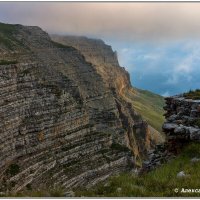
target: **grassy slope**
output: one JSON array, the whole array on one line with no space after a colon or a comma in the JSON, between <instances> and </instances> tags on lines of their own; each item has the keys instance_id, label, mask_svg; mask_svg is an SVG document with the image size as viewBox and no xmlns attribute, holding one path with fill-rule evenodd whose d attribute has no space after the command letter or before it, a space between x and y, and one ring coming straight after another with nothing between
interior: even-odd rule
<instances>
[{"instance_id":1,"label":"grassy slope","mask_svg":"<svg viewBox=\"0 0 200 200\"><path fill-rule=\"evenodd\" d=\"M164 112L163 108L165 101L164 103L164 99L162 96L158 95L146 90L142 90L140 89L134 88L135 94L130 96L129 94L125 94L133 101L133 106L138 113L141 114L144 119L154 128L160 132L162 132L162 125L164 121L164 115L163 117Z\"/></svg>"},{"instance_id":2,"label":"grassy slope","mask_svg":"<svg viewBox=\"0 0 200 200\"><path fill-rule=\"evenodd\" d=\"M14 39L13 35L16 31L16 27L17 26L8 24L0 23L0 45L2 44L7 47L7 48L12 49L12 46L15 42L15 37Z\"/></svg>"},{"instance_id":3,"label":"grassy slope","mask_svg":"<svg viewBox=\"0 0 200 200\"><path fill-rule=\"evenodd\" d=\"M182 193L180 192L182 188L200 189L200 161L195 163L191 163L191 159L194 157L200 157L200 144L193 143L185 147L181 154L173 160L166 164L144 175L137 177L132 174L122 174L119 176L110 178L107 186L100 184L93 188L89 190L80 190L76 192L76 196L88 196L119 197L169 197L200 196L200 193ZM177 178L177 172L183 171L190 176L183 178ZM179 192L177 194L173 189L178 188ZM121 190L117 190L117 188L121 188Z\"/></svg>"}]
</instances>

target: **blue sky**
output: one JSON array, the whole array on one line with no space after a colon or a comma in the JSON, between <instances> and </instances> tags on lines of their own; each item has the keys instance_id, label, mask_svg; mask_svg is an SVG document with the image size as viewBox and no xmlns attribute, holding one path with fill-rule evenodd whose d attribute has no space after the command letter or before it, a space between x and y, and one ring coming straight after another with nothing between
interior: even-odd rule
<instances>
[{"instance_id":1,"label":"blue sky","mask_svg":"<svg viewBox=\"0 0 200 200\"><path fill-rule=\"evenodd\" d=\"M165 96L172 95L184 92L190 89L200 88L200 7L200 3L169 3L151 3L103 3L57 2L0 2L0 22L39 26L49 33L53 33L65 35L79 35L102 39L117 51L120 64L128 70L130 74L132 85L142 89L146 89Z\"/></svg>"},{"instance_id":2,"label":"blue sky","mask_svg":"<svg viewBox=\"0 0 200 200\"><path fill-rule=\"evenodd\" d=\"M130 43L110 42L113 44L113 48L117 50L120 64L126 68L131 75L131 81L133 86L149 90L161 95L166 96L173 95L187 91L191 89L195 89L200 88L200 40L184 40L182 41L174 41L166 43L149 43L137 42L137 41Z\"/></svg>"}]
</instances>

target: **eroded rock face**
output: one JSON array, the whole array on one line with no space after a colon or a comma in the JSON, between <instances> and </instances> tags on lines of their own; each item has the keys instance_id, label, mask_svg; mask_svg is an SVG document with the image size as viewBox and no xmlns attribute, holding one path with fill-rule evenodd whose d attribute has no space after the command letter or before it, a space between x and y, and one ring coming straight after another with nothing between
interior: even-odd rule
<instances>
[{"instance_id":1,"label":"eroded rock face","mask_svg":"<svg viewBox=\"0 0 200 200\"><path fill-rule=\"evenodd\" d=\"M99 73L96 67L91 63L76 49L72 47L60 45L52 41L46 33L37 27L26 27L19 25L14 25L9 37L0 31L5 42L0 43L0 59L8 62L0 65L0 167L0 192L8 191L17 192L31 186L31 188L63 187L66 191L70 188L74 188L82 186L88 187L117 173L131 169L136 165L138 160L144 156L149 145L148 125L135 112L127 101L119 95L121 87L129 87L129 79L120 78L120 84L114 74L116 82L110 81L108 76L112 77L112 70L106 73L108 79L103 79L103 74ZM115 54L110 55L106 53L105 62L118 65Z\"/></svg>"},{"instance_id":2,"label":"eroded rock face","mask_svg":"<svg viewBox=\"0 0 200 200\"><path fill-rule=\"evenodd\" d=\"M118 61L117 57L117 53L112 50L111 46L105 44L102 40L98 39L90 39L86 37L68 36L62 36L52 35L51 38L55 41L64 44L68 46L71 46L79 50L84 56L87 61L93 64L93 65L99 74L103 77L105 84L119 94L122 94L124 89L127 89L126 90L131 88L130 80L128 72L122 67L120 67Z\"/></svg>"},{"instance_id":3,"label":"eroded rock face","mask_svg":"<svg viewBox=\"0 0 200 200\"><path fill-rule=\"evenodd\" d=\"M128 134L129 140L129 145L136 156L136 162L141 161L141 155L148 149L152 146L157 143L155 135L160 136L160 133L146 123L135 111L132 107L132 99L134 99L135 93L134 89L131 87L130 78L128 73L124 68L119 65L117 57L117 53L112 50L111 46L105 44L102 40L96 39L90 39L86 37L70 36L65 36L51 35L51 38L56 42L58 42L68 46L71 46L79 50L88 62L92 63L97 72L102 78L107 88L112 91L112 93L117 103L121 118L123 119L122 122L124 128ZM135 124L133 128L131 124Z\"/></svg>"}]
</instances>

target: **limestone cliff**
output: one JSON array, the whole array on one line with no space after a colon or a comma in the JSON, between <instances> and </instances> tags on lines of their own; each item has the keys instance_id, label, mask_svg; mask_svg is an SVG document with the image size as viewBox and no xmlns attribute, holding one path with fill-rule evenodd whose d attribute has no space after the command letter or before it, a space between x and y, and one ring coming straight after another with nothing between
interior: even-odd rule
<instances>
[{"instance_id":1,"label":"limestone cliff","mask_svg":"<svg viewBox=\"0 0 200 200\"><path fill-rule=\"evenodd\" d=\"M9 25L0 23L0 117L0 191L8 191L17 192L31 186L31 188L62 187L66 190L84 185L88 187L114 174L132 169L145 154L150 145L148 125L133 109L131 104L127 102L123 94L124 89L130 88L130 83L128 73L117 65L116 53L108 54L106 58L97 62L102 62L102 69L96 67L86 56L81 54L79 50L68 45L62 45L52 41L47 33L37 27L32 27L17 25ZM117 67L116 71L111 69Z\"/></svg>"},{"instance_id":2,"label":"limestone cliff","mask_svg":"<svg viewBox=\"0 0 200 200\"><path fill-rule=\"evenodd\" d=\"M131 85L129 73L124 68L119 65L116 52L113 52L112 48L99 39L91 39L86 37L80 36L67 36L51 35L52 40L56 42L61 43L65 45L71 46L79 50L86 60L92 64L103 79L106 85L114 94L115 98L120 99L121 103L129 104L129 106L134 108L135 118L138 118L139 116L136 111L145 119L150 122L154 120L156 122L152 125L148 124L147 131L148 133L145 140L147 146L150 146L150 143L160 143L164 142L164 137L159 131L161 130L161 125L164 121L164 118L162 118L162 110L157 112L152 109L150 109L151 105L151 97L156 94L149 93L151 96L149 99L149 95L144 95L143 90L133 89ZM158 102L161 98L161 105L164 100L157 95L158 97L154 98L153 101L156 100L156 109L158 109L160 102ZM139 101L145 109L145 111L141 110L138 106L137 101ZM145 112L151 112L149 117L156 119L150 119L147 117ZM157 123L160 127L158 130L158 126L151 126ZM141 98L147 98L145 100ZM128 113L127 109L125 112Z\"/></svg>"},{"instance_id":3,"label":"limestone cliff","mask_svg":"<svg viewBox=\"0 0 200 200\"><path fill-rule=\"evenodd\" d=\"M90 39L86 37L68 36L62 36L52 35L51 38L55 41L66 45L71 46L79 50L84 56L87 61L93 64L99 74L103 77L105 84L119 94L122 95L124 94L124 90L132 88L131 87L130 80L128 72L123 68L119 66L118 60L117 57L117 53L112 50L111 46L105 44L102 40L98 39Z\"/></svg>"}]
</instances>

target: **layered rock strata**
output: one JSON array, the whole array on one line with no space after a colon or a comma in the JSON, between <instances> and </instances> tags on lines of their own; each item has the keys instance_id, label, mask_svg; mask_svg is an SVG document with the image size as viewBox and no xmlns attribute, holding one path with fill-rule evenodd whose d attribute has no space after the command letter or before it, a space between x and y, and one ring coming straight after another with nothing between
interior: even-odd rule
<instances>
[{"instance_id":1,"label":"layered rock strata","mask_svg":"<svg viewBox=\"0 0 200 200\"><path fill-rule=\"evenodd\" d=\"M180 95L178 96L170 97L166 98L166 105L164 108L166 111L165 115L166 119L166 121L163 126L163 130L164 130L166 134L168 139L168 143L171 143L171 149L177 149L177 146L182 146L185 142L194 141L200 141L200 100L196 100L188 99Z\"/></svg>"},{"instance_id":2,"label":"layered rock strata","mask_svg":"<svg viewBox=\"0 0 200 200\"><path fill-rule=\"evenodd\" d=\"M112 93L115 98L122 106L123 103L123 112L127 116L129 116L127 120L131 120L129 123L133 124L134 123L137 128L143 124L144 126L144 121L141 117L133 108L134 104L133 103L136 95L138 95L138 91L134 90L131 85L130 80L129 73L125 69L125 68L120 66L117 57L117 53L112 50L112 47L106 44L100 39L91 39L86 37L80 36L70 36L50 35L53 41L61 43L65 45L74 47L84 56L87 61L93 65L97 72L102 78L107 88L112 91ZM153 146L159 142L164 142L161 134L151 126L147 123L146 132L147 134L140 135L141 133L136 136L138 141L140 137L140 142L132 146L135 155L141 155L145 148L149 148ZM127 123L123 122L125 129L128 129L129 135L134 135L131 128L127 128ZM142 160L138 156L139 163ZM145 141L145 146L143 145ZM134 122L132 120L133 118Z\"/></svg>"},{"instance_id":3,"label":"layered rock strata","mask_svg":"<svg viewBox=\"0 0 200 200\"><path fill-rule=\"evenodd\" d=\"M82 186L88 187L107 178L111 175L133 168L145 154L150 145L148 126L132 108L131 104L119 95L124 87L129 87L130 80L126 71L120 68L118 72L125 71L126 79L112 75L112 70L106 73L107 80L102 73L98 72L97 68L91 63L75 48L53 42L48 35L38 27L30 27L18 25L9 25L1 24L0 35L0 83L0 164L0 191L16 192L30 188L48 188L61 187L65 190ZM114 52L112 56L108 54L104 62L118 64ZM111 82L109 77L113 77Z\"/></svg>"}]
</instances>

